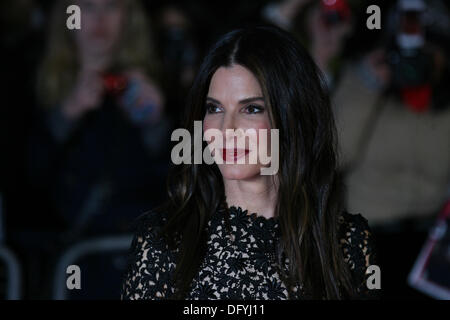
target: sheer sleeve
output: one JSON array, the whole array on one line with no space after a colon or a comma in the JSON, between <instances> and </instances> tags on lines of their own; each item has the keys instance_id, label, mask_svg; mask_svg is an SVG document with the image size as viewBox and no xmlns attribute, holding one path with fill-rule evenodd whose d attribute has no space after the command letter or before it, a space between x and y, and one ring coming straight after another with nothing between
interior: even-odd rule
<instances>
[{"instance_id":1,"label":"sheer sleeve","mask_svg":"<svg viewBox=\"0 0 450 320\"><path fill-rule=\"evenodd\" d=\"M159 234L162 223L160 216L154 213L148 213L138 219L136 231L131 246L129 253L129 257L128 268L122 283L122 289L121 300L164 299L172 289L170 276L175 266L173 256L168 247Z\"/></svg>"},{"instance_id":2,"label":"sheer sleeve","mask_svg":"<svg viewBox=\"0 0 450 320\"><path fill-rule=\"evenodd\" d=\"M139 257L139 252L140 252L144 242L142 235L135 234L129 252L129 260L127 272L124 279L122 283L122 287L121 300L135 300L139 299L142 295L138 289L139 285L140 273L140 267L141 263Z\"/></svg>"},{"instance_id":3,"label":"sheer sleeve","mask_svg":"<svg viewBox=\"0 0 450 320\"><path fill-rule=\"evenodd\" d=\"M358 297L362 299L377 299L380 295L380 289L369 289L367 285L367 281L371 273L367 273L368 266L377 265L376 249L374 239L367 220L361 214L353 215L355 214L344 213L341 217L341 235L340 242L343 249L345 261L348 263L355 285Z\"/></svg>"}]
</instances>

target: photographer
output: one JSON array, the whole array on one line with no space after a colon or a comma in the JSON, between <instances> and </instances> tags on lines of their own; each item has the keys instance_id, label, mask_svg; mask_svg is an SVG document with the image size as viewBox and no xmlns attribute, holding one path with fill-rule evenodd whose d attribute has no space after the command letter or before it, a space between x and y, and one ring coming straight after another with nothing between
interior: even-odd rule
<instances>
[{"instance_id":1,"label":"photographer","mask_svg":"<svg viewBox=\"0 0 450 320\"><path fill-rule=\"evenodd\" d=\"M70 3L57 2L50 26L49 39L37 82L39 103L42 107L30 145L30 178L36 191L46 195L51 208L72 237L65 236L66 241L85 234L125 232L130 220L152 205L160 196L158 192L160 183L164 178L166 167L163 160L167 153L161 141L166 141L169 129L164 112L164 98L156 83L157 62L154 58L146 18L138 2L130 0L113 1L109 0L87 0L78 2L82 13L81 30L68 30L65 26L65 9Z\"/></svg>"},{"instance_id":2,"label":"photographer","mask_svg":"<svg viewBox=\"0 0 450 320\"><path fill-rule=\"evenodd\" d=\"M347 205L349 210L357 212L365 210L368 219L374 226L378 239L381 267L385 281L384 294L396 297L407 294L406 279L433 220L445 203L450 182L450 101L444 86L448 84L449 68L444 49L439 42L431 41L432 29L428 28L425 3L421 1L399 1L390 16L387 36L383 44L373 50L357 63L349 65L343 74L334 96L335 109L342 159L341 164L347 186ZM399 253L403 259L398 259Z\"/></svg>"},{"instance_id":3,"label":"photographer","mask_svg":"<svg viewBox=\"0 0 450 320\"><path fill-rule=\"evenodd\" d=\"M263 8L262 15L265 20L269 22L293 33L308 49L310 53L321 70L325 75L328 86L332 89L339 74L342 57L345 52L345 47L348 40L352 35L354 31L355 20L353 16L355 11L358 6L346 0L329 1L323 0L319 1L303 0L284 0L279 2L271 2Z\"/></svg>"}]
</instances>

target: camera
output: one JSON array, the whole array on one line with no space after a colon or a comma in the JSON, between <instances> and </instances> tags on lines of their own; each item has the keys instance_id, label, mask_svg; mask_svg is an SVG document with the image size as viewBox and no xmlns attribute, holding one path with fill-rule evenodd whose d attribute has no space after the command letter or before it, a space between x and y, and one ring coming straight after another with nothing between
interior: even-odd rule
<instances>
[{"instance_id":1,"label":"camera","mask_svg":"<svg viewBox=\"0 0 450 320\"><path fill-rule=\"evenodd\" d=\"M118 96L122 94L124 92L128 85L128 79L124 76L118 73L107 72L107 73L102 74L102 80L104 88L105 88L106 94L114 96Z\"/></svg>"},{"instance_id":2,"label":"camera","mask_svg":"<svg viewBox=\"0 0 450 320\"><path fill-rule=\"evenodd\" d=\"M397 2L396 15L397 20L394 33L391 37L391 42L387 54L387 61L391 68L392 76L392 85L397 88L417 87L429 83L431 78L431 72L433 68L433 59L431 54L425 50L424 46L425 42L425 25L424 21L425 3L421 0L412 0L402 1Z\"/></svg>"},{"instance_id":3,"label":"camera","mask_svg":"<svg viewBox=\"0 0 450 320\"><path fill-rule=\"evenodd\" d=\"M325 23L329 27L333 26L341 23L350 20L351 12L350 8L346 0L322 0L320 5L322 17Z\"/></svg>"}]
</instances>

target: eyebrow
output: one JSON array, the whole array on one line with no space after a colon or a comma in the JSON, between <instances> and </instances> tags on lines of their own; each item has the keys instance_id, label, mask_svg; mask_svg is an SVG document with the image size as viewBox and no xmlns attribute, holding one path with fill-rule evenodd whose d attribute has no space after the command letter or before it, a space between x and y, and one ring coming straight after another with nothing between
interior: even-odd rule
<instances>
[{"instance_id":1,"label":"eyebrow","mask_svg":"<svg viewBox=\"0 0 450 320\"><path fill-rule=\"evenodd\" d=\"M262 97L248 97L250 98L246 98L239 101L240 104L244 104L256 101L262 101L264 102L266 100ZM213 102L217 104L221 104L220 101L217 100L211 97L207 97L206 100L209 101Z\"/></svg>"}]
</instances>

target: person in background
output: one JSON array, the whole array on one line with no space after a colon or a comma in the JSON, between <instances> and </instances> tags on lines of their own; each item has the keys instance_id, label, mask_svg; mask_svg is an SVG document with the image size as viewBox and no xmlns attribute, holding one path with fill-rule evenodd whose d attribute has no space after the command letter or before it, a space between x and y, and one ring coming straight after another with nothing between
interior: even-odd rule
<instances>
[{"instance_id":1,"label":"person in background","mask_svg":"<svg viewBox=\"0 0 450 320\"><path fill-rule=\"evenodd\" d=\"M116 232L125 232L130 221L143 210L147 210L159 196L159 180L164 178L166 167L159 161L167 155L166 148L162 143L170 130L164 114L165 99L157 85L158 62L153 54L154 50L148 30L148 22L139 2L132 0L80 0L75 2L81 8L81 30L66 29L66 7L74 2L58 1L55 6L51 22L47 47L37 79L37 96L42 112L30 145L30 177L36 189L46 188L52 207L63 220L66 228L72 232L74 238L83 233Z\"/></svg>"},{"instance_id":2,"label":"person in background","mask_svg":"<svg viewBox=\"0 0 450 320\"><path fill-rule=\"evenodd\" d=\"M316 63L325 75L328 86L333 88L339 69L339 61L344 49L346 41L352 33L354 27L354 23L352 15L352 8L347 0L326 1L326 0L317 1L305 0L285 0L275 3L270 3L263 8L262 14L266 21L270 22L278 26L295 34L298 39L308 48Z\"/></svg>"},{"instance_id":3,"label":"person in background","mask_svg":"<svg viewBox=\"0 0 450 320\"><path fill-rule=\"evenodd\" d=\"M427 29L425 17L425 3L421 1L399 1L395 6L386 29L389 33L384 42L358 61L347 66L333 96L334 108L338 130L341 155L341 166L347 187L347 210L358 212L364 210L368 220L372 223L376 235L385 287L384 294L388 297L404 297L411 294L406 287L406 279L433 219L442 208L447 200L450 183L450 101L448 94L449 64L442 46L429 40L433 30ZM400 251L403 259L396 259Z\"/></svg>"},{"instance_id":4,"label":"person in background","mask_svg":"<svg viewBox=\"0 0 450 320\"><path fill-rule=\"evenodd\" d=\"M163 79L163 87L165 92L171 92L167 97L167 108L174 117L177 123L183 119L177 119L176 116L181 114L180 110L183 106L184 100L193 81L198 64L199 56L199 50L193 23L192 19L188 11L180 4L164 2L161 8L158 9L155 15L157 35L156 37L158 53L161 58L164 70Z\"/></svg>"},{"instance_id":5,"label":"person in background","mask_svg":"<svg viewBox=\"0 0 450 320\"><path fill-rule=\"evenodd\" d=\"M28 290L33 297L46 298L50 296L57 262L64 250L81 241L104 236L116 236L130 232L130 224L136 216L151 208L164 196L160 187L166 177L169 149L167 145L171 124L165 113L165 98L159 87L159 63L155 57L149 22L139 1L134 0L81 0L55 2L50 21L46 49L39 67L36 80L37 104L29 139L27 176L30 191L26 193L27 202L34 204L29 214L36 222L19 236L27 253ZM119 296L117 280L123 256L112 254L99 262L94 256L79 263L81 269L90 271L83 278L85 290L78 292L78 298L113 298ZM66 8L73 3L81 8L81 29L69 30L66 26Z\"/></svg>"}]
</instances>

